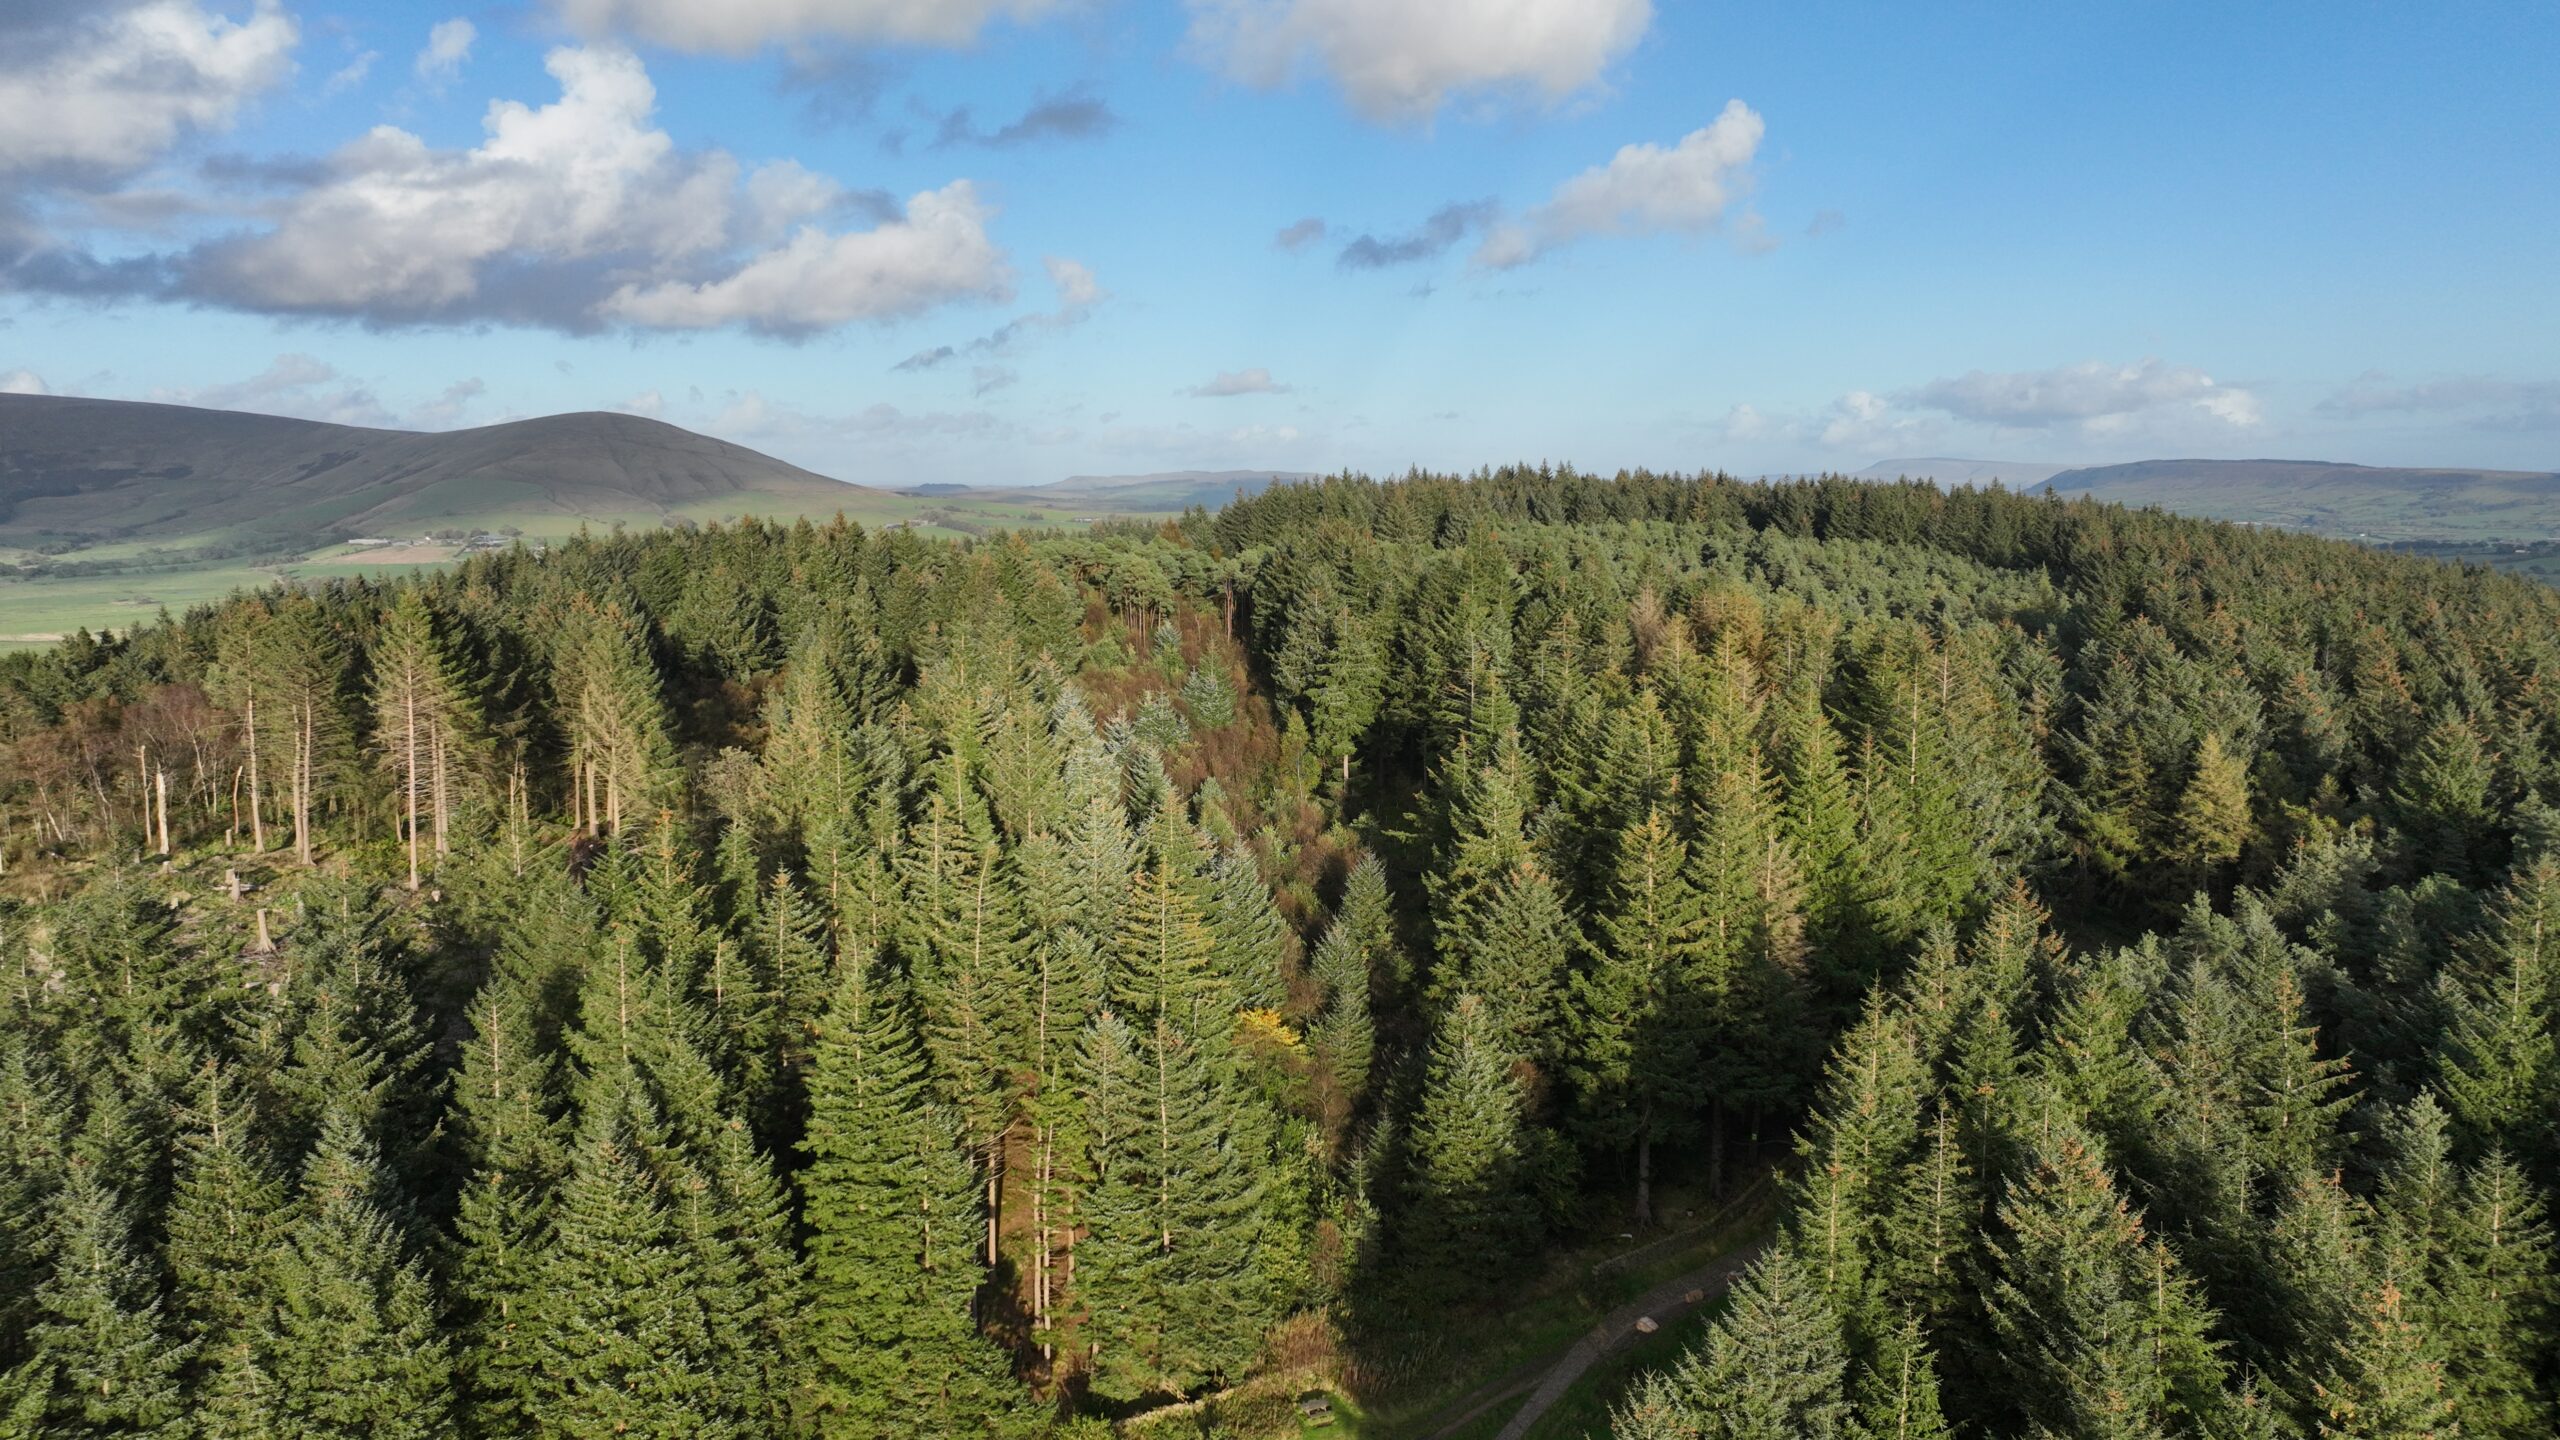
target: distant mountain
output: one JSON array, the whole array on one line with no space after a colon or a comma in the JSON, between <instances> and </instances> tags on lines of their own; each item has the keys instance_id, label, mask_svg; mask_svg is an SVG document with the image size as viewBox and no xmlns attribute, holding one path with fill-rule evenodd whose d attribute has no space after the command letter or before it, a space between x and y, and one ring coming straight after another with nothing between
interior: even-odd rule
<instances>
[{"instance_id":1,"label":"distant mountain","mask_svg":"<svg viewBox=\"0 0 2560 1440\"><path fill-rule=\"evenodd\" d=\"M1883 460L1855 473L1854 478L1884 481L1903 479L1930 481L1944 487L1971 485L1981 489L1995 481L2012 491L2032 488L2071 467L2059 464L1932 457Z\"/></svg>"},{"instance_id":2,"label":"distant mountain","mask_svg":"<svg viewBox=\"0 0 2560 1440\"><path fill-rule=\"evenodd\" d=\"M100 399L0 395L0 545L60 551L119 541L259 546L511 525L534 533L572 529L579 521L648 523L687 516L820 514L882 497L736 445L627 413L575 413L442 433L359 428L265 415Z\"/></svg>"},{"instance_id":3,"label":"distant mountain","mask_svg":"<svg viewBox=\"0 0 2560 1440\"><path fill-rule=\"evenodd\" d=\"M2427 540L2546 540L2560 538L2560 473L2444 468L2389 468L2314 460L2154 460L2060 471L2045 482L2053 493L2164 508L2179 513L2380 541Z\"/></svg>"}]
</instances>

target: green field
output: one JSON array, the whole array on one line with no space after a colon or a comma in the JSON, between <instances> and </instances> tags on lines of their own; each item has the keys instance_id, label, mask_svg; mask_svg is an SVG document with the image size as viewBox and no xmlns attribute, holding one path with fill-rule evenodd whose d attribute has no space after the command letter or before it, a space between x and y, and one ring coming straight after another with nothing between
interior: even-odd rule
<instances>
[{"instance_id":1,"label":"green field","mask_svg":"<svg viewBox=\"0 0 2560 1440\"><path fill-rule=\"evenodd\" d=\"M55 561L114 565L109 573L0 578L0 649L45 645L76 629L120 630L152 620L163 608L176 615L195 605L284 581L319 581L341 577L406 573L448 562L385 563L364 551L336 543L290 559L190 561L186 552L237 540L229 530L182 538L116 542L53 557L22 550L0 550L0 565L19 566ZM1177 513L1156 496L1081 496L1041 502L1016 491L993 496L912 496L856 491L854 504L807 514L819 521L838 513L871 529L905 525L922 534L950 539L1010 530L1065 528L1101 518L1149 518ZM564 517L556 512L497 508L436 517L435 529L521 534L528 543L559 542L584 530L653 529L663 522L658 511ZM677 513L697 523L733 522L740 517L733 499L677 507Z\"/></svg>"}]
</instances>

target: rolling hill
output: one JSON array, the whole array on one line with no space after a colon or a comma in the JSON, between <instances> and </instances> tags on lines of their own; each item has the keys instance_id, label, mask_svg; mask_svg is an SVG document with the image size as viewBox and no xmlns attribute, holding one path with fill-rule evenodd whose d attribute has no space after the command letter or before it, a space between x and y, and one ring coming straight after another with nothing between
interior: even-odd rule
<instances>
[{"instance_id":1,"label":"rolling hill","mask_svg":"<svg viewBox=\"0 0 2560 1440\"><path fill-rule=\"evenodd\" d=\"M0 544L59 554L126 542L229 549L234 553L294 553L337 540L511 524L532 533L572 530L581 522L643 522L747 513L789 515L870 508L864 501L898 503L880 492L843 484L740 446L625 413L575 413L443 433L367 429L273 416L111 400L0 394Z\"/></svg>"},{"instance_id":2,"label":"rolling hill","mask_svg":"<svg viewBox=\"0 0 2560 1440\"><path fill-rule=\"evenodd\" d=\"M2044 483L2057 494L2162 508L2179 513L2310 531L2324 535L2380 542L2528 542L2560 539L2560 474L2452 468L2392 468L2316 461L2183 459L2146 461L2059 471Z\"/></svg>"},{"instance_id":3,"label":"rolling hill","mask_svg":"<svg viewBox=\"0 0 2560 1440\"><path fill-rule=\"evenodd\" d=\"M1966 484L1984 488L1996 482L2012 490L2031 489L2071 466L2048 463L1968 459L1944 457L1886 459L1854 473L1853 478L1883 481L1902 479L1925 480L1947 488Z\"/></svg>"}]
</instances>

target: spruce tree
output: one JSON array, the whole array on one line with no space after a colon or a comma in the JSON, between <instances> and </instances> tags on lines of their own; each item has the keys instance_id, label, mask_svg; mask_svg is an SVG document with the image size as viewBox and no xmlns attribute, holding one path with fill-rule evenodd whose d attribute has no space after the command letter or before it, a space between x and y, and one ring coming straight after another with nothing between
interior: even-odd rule
<instances>
[{"instance_id":1,"label":"spruce tree","mask_svg":"<svg viewBox=\"0 0 2560 1440\"><path fill-rule=\"evenodd\" d=\"M698 1253L684 1244L671 1216L667 1184L660 1174L666 1139L635 1071L625 1063L590 1078L577 1134L536 1255L517 1340L524 1347L527 1373L526 1418L536 1432L586 1440L635 1433L677 1433L728 1438L751 1433L738 1416L722 1412L723 1393L708 1363L711 1348L698 1293L701 1268Z\"/></svg>"},{"instance_id":2,"label":"spruce tree","mask_svg":"<svg viewBox=\"0 0 2560 1440\"><path fill-rule=\"evenodd\" d=\"M1706 1099L1700 1069L1704 998L1693 989L1705 918L1686 874L1686 851L1661 812L1650 812L1622 839L1605 907L1595 916L1586 966L1572 977L1571 1044L1563 1065L1576 1090L1576 1123L1595 1143L1635 1153L1634 1214L1641 1223L1651 1219L1651 1168L1654 1145L1686 1130Z\"/></svg>"},{"instance_id":3,"label":"spruce tree","mask_svg":"<svg viewBox=\"0 0 2560 1440\"><path fill-rule=\"evenodd\" d=\"M352 1116L335 1110L325 1120L275 1257L274 1306L263 1368L275 1387L276 1410L283 1428L300 1435L421 1440L450 1433L451 1372L431 1293L420 1267L403 1256L398 1234L383 1208L383 1183L365 1134Z\"/></svg>"},{"instance_id":4,"label":"spruce tree","mask_svg":"<svg viewBox=\"0 0 2560 1440\"><path fill-rule=\"evenodd\" d=\"M2065 1125L2036 1147L2024 1178L2010 1183L1997 1211L2002 1231L1986 1264L1984 1298L2012 1386L2003 1397L2034 1423L2057 1434L2098 1437L2210 1431L2226 1409L2224 1364L2210 1335L2214 1317L2193 1282L2120 1194L2095 1141Z\"/></svg>"},{"instance_id":5,"label":"spruce tree","mask_svg":"<svg viewBox=\"0 0 2560 1440\"><path fill-rule=\"evenodd\" d=\"M124 1209L88 1167L75 1167L52 1202L51 1269L32 1294L32 1321L25 1338L28 1358L7 1378L8 1416L28 1434L183 1436L189 1433L178 1377L193 1348L174 1341L164 1320L151 1271L135 1249Z\"/></svg>"},{"instance_id":6,"label":"spruce tree","mask_svg":"<svg viewBox=\"0 0 2560 1440\"><path fill-rule=\"evenodd\" d=\"M1407 1139L1413 1166L1398 1232L1404 1264L1424 1289L1462 1295L1478 1293L1522 1264L1537 1233L1537 1216L1527 1187L1529 1154L1521 1098L1509 1072L1509 1058L1489 1007L1473 996L1461 996L1446 1013L1432 1047L1423 1089Z\"/></svg>"},{"instance_id":7,"label":"spruce tree","mask_svg":"<svg viewBox=\"0 0 2560 1440\"><path fill-rule=\"evenodd\" d=\"M971 1301L981 1282L979 1191L955 1115L932 1102L912 1012L899 985L876 968L848 966L814 1036L805 1166L798 1176L810 1258L806 1319L810 1365L804 1421L828 1436L896 1436L939 1426L942 1434L1002 1433L1021 1404L999 1352L976 1333Z\"/></svg>"},{"instance_id":8,"label":"spruce tree","mask_svg":"<svg viewBox=\"0 0 2560 1440\"><path fill-rule=\"evenodd\" d=\"M1697 1349L1671 1370L1647 1376L1612 1415L1612 1434L1622 1440L1829 1440L1857 1433L1846 1391L1848 1365L1838 1319L1807 1266L1782 1244L1761 1260L1735 1285L1730 1308Z\"/></svg>"}]
</instances>

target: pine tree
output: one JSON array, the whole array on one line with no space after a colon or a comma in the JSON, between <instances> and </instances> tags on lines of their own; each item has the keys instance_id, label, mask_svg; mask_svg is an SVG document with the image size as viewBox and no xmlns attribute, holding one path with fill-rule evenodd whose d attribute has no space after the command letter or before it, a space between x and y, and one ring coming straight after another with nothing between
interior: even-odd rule
<instances>
[{"instance_id":1,"label":"pine tree","mask_svg":"<svg viewBox=\"0 0 2560 1440\"><path fill-rule=\"evenodd\" d=\"M2477 730L2457 711L2443 711L2394 770L2388 797L2390 812L2407 841L2409 861L2419 873L2434 871L2469 880L2476 873L2490 820L2491 758Z\"/></svg>"},{"instance_id":2,"label":"pine tree","mask_svg":"<svg viewBox=\"0 0 2560 1440\"><path fill-rule=\"evenodd\" d=\"M462 1326L457 1358L469 1431L481 1435L523 1434L537 1423L540 1352L527 1343L529 1321L540 1296L541 1245L555 1182L568 1166L566 1147L554 1100L553 1063L539 1043L524 983L503 975L484 986L466 1014L470 1028L454 1084L457 1147L470 1168L457 1201L455 1226L458 1248L451 1273L452 1299Z\"/></svg>"},{"instance_id":3,"label":"pine tree","mask_svg":"<svg viewBox=\"0 0 2560 1440\"><path fill-rule=\"evenodd\" d=\"M166 1259L173 1278L176 1314L199 1336L218 1341L248 1333L273 1291L267 1269L285 1210L284 1186L270 1171L256 1139L255 1111L241 1095L238 1080L213 1060L200 1071L201 1087L178 1139L174 1193L167 1221Z\"/></svg>"},{"instance_id":4,"label":"pine tree","mask_svg":"<svg viewBox=\"0 0 2560 1440\"><path fill-rule=\"evenodd\" d=\"M263 749L282 763L281 786L288 805L297 857L306 868L314 863L314 830L321 791L337 777L348 758L349 730L342 691L347 653L336 629L311 596L288 595L258 634L249 660L257 672L256 690L263 700L258 722L264 728Z\"/></svg>"},{"instance_id":5,"label":"pine tree","mask_svg":"<svg viewBox=\"0 0 2560 1440\"><path fill-rule=\"evenodd\" d=\"M1410 1138L1412 1168L1404 1214L1398 1228L1403 1267L1424 1287L1459 1294L1475 1293L1505 1275L1522 1260L1537 1234L1537 1217L1527 1191L1528 1150L1520 1095L1490 1009L1474 996L1461 996L1446 1012L1434 1043Z\"/></svg>"},{"instance_id":6,"label":"pine tree","mask_svg":"<svg viewBox=\"0 0 2560 1440\"><path fill-rule=\"evenodd\" d=\"M585 1440L637 1432L735 1437L748 1429L717 1406L722 1391L707 1364L711 1347L698 1296L699 1257L678 1235L658 1168L666 1140L636 1073L626 1064L592 1077L569 1164L553 1200L518 1332L529 1376L526 1415L538 1432Z\"/></svg>"},{"instance_id":7,"label":"pine tree","mask_svg":"<svg viewBox=\"0 0 2560 1440\"><path fill-rule=\"evenodd\" d=\"M2476 941L2453 976L2451 1021L2440 1041L2442 1082L2446 1100L2473 1152L2501 1145L2542 1164L2553 1156L2552 1115L2560 1100L2560 1057L2552 1033L2555 961L2560 959L2560 859L2545 854L2521 866L2494 903L2490 927Z\"/></svg>"},{"instance_id":8,"label":"pine tree","mask_svg":"<svg viewBox=\"0 0 2560 1440\"><path fill-rule=\"evenodd\" d=\"M1837 1318L1805 1263L1783 1246L1770 1251L1735 1287L1729 1313L1715 1325L1704 1342L1675 1368L1647 1376L1612 1416L1612 1434L1623 1440L1827 1440L1856 1433L1846 1392L1848 1364Z\"/></svg>"},{"instance_id":9,"label":"pine tree","mask_svg":"<svg viewBox=\"0 0 2560 1440\"><path fill-rule=\"evenodd\" d=\"M1140 1038L1108 1011L1087 1032L1084 1070L1088 1135L1087 1236L1076 1248L1078 1287L1086 1312L1094 1393L1125 1401L1151 1394L1183 1394L1205 1383L1241 1376L1285 1298L1262 1285L1261 1250L1275 1238L1264 1234L1265 1178L1274 1167L1268 1130L1217 1058L1160 1016Z\"/></svg>"},{"instance_id":10,"label":"pine tree","mask_svg":"<svg viewBox=\"0 0 2560 1440\"><path fill-rule=\"evenodd\" d=\"M810 1115L800 1184L811 1265L806 1316L811 1351L807 1422L829 1436L998 1433L1019 1402L999 1353L976 1334L970 1302L980 1283L978 1185L954 1114L931 1103L914 1020L899 986L878 971L849 965L816 1032L810 1082Z\"/></svg>"},{"instance_id":11,"label":"pine tree","mask_svg":"<svg viewBox=\"0 0 2560 1440\"><path fill-rule=\"evenodd\" d=\"M32 1296L33 1321L24 1337L29 1356L0 1389L15 1401L9 1415L31 1435L184 1435L188 1432L178 1378L192 1347L171 1342L146 1264L135 1252L124 1209L89 1169L76 1167L53 1201L51 1271Z\"/></svg>"},{"instance_id":12,"label":"pine tree","mask_svg":"<svg viewBox=\"0 0 2560 1440\"><path fill-rule=\"evenodd\" d=\"M351 1116L332 1111L304 1173L300 1192L275 1260L273 1327L262 1367L274 1383L279 1421L292 1433L311 1436L381 1436L388 1440L418 1440L450 1433L451 1375L432 1296L419 1266L403 1257L397 1233L381 1207L382 1182L363 1131Z\"/></svg>"},{"instance_id":13,"label":"pine tree","mask_svg":"<svg viewBox=\"0 0 2560 1440\"><path fill-rule=\"evenodd\" d=\"M1907 1024L1873 995L1861 1022L1843 1040L1825 1083L1822 1099L1798 1147L1802 1164L1794 1195L1792 1241L1810 1276L1844 1318L1862 1321L1875 1306L1869 1291L1870 1270L1883 1246L1877 1228L1887 1215L1890 1189L1919 1138L1919 1111L1926 1080ZM1897 1235L1891 1249L1899 1250L1915 1236Z\"/></svg>"},{"instance_id":14,"label":"pine tree","mask_svg":"<svg viewBox=\"0 0 2560 1440\"><path fill-rule=\"evenodd\" d=\"M1873 1359L1857 1367L1852 1381L1853 1415L1848 1433L1856 1440L1952 1440L1954 1433L1941 1410L1936 1366L1920 1322L1906 1319L1880 1336Z\"/></svg>"},{"instance_id":15,"label":"pine tree","mask_svg":"<svg viewBox=\"0 0 2560 1440\"><path fill-rule=\"evenodd\" d=\"M1984 1297L2014 1387L2007 1396L2029 1419L2057 1434L2096 1437L2176 1433L2209 1428L2228 1406L2223 1394L2224 1366L2209 1336L2213 1315L2164 1245L2146 1235L2141 1217L2120 1197L2096 1142L2064 1125L2036 1148L2025 1179L2011 1182L1997 1212L2004 1234L1991 1247Z\"/></svg>"},{"instance_id":16,"label":"pine tree","mask_svg":"<svg viewBox=\"0 0 2560 1440\"><path fill-rule=\"evenodd\" d=\"M2553 1239L2540 1198L2514 1163L2494 1151L2469 1168L2458 1201L2443 1218L2447 1249L2420 1312L2443 1354L2465 1434L2516 1439L2551 1434L2554 1408L2537 1357L2546 1353L2553 1298Z\"/></svg>"},{"instance_id":17,"label":"pine tree","mask_svg":"<svg viewBox=\"0 0 2560 1440\"><path fill-rule=\"evenodd\" d=\"M594 833L620 829L626 816L646 816L661 808L673 777L674 757L659 675L640 624L617 604L597 605L581 596L568 610L554 661L553 685L556 713L568 740L577 826Z\"/></svg>"},{"instance_id":18,"label":"pine tree","mask_svg":"<svg viewBox=\"0 0 2560 1440\"><path fill-rule=\"evenodd\" d=\"M1596 1143L1635 1151L1634 1215L1649 1222L1653 1145L1685 1130L1703 1100L1700 1070L1701 1004L1690 986L1705 919L1686 875L1686 851L1659 811L1648 813L1622 841L1607 904L1595 917L1586 968L1572 976L1572 1043L1564 1067L1576 1090L1578 1124Z\"/></svg>"},{"instance_id":19,"label":"pine tree","mask_svg":"<svg viewBox=\"0 0 2560 1440\"><path fill-rule=\"evenodd\" d=\"M2172 853L2189 867L2190 884L2202 885L2221 868L2237 860L2253 839L2246 765L2243 758L2229 753L2220 734L2208 731L2199 743L2192 770L2171 823L2174 835Z\"/></svg>"},{"instance_id":20,"label":"pine tree","mask_svg":"<svg viewBox=\"0 0 2560 1440\"><path fill-rule=\"evenodd\" d=\"M1385 953L1392 942L1383 874L1376 860L1364 857L1354 865L1346 881L1343 899L1314 954L1311 971L1322 990L1318 1012L1308 1031L1308 1047L1324 1067L1346 1109L1357 1106L1368 1089L1375 1047L1372 1001Z\"/></svg>"}]
</instances>

